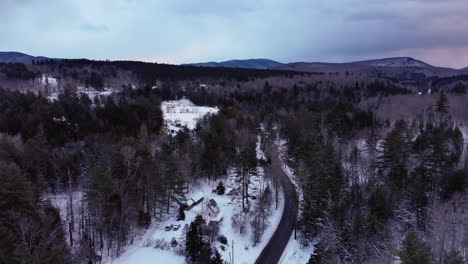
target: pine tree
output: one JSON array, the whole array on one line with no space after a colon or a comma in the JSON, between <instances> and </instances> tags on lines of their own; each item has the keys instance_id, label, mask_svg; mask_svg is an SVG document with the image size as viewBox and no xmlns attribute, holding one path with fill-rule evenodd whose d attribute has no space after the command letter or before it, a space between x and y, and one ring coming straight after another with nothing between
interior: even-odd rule
<instances>
[{"instance_id":1,"label":"pine tree","mask_svg":"<svg viewBox=\"0 0 468 264\"><path fill-rule=\"evenodd\" d=\"M396 121L396 123L392 131L388 133L384 140L383 149L383 153L378 158L378 166L379 170L383 175L385 179L392 183L394 188L398 190L404 185L408 178L408 172L407 163L409 156L409 140L407 135L408 131L406 122L403 120Z\"/></svg>"},{"instance_id":2,"label":"pine tree","mask_svg":"<svg viewBox=\"0 0 468 264\"><path fill-rule=\"evenodd\" d=\"M211 256L211 250L210 246L207 242L205 231L205 221L201 215L197 215L195 219L190 225L189 229L186 235L186 254L187 262L195 264L196 263L209 263Z\"/></svg>"},{"instance_id":3,"label":"pine tree","mask_svg":"<svg viewBox=\"0 0 468 264\"><path fill-rule=\"evenodd\" d=\"M225 187L222 181L220 181L217 186L216 189L216 193L219 195L224 195L225 193Z\"/></svg>"},{"instance_id":4,"label":"pine tree","mask_svg":"<svg viewBox=\"0 0 468 264\"><path fill-rule=\"evenodd\" d=\"M177 219L177 221L184 221L185 219L185 210L184 206L181 205L179 208Z\"/></svg>"},{"instance_id":5,"label":"pine tree","mask_svg":"<svg viewBox=\"0 0 468 264\"><path fill-rule=\"evenodd\" d=\"M433 263L432 259L431 250L429 246L425 242L421 240L415 232L410 231L403 242L403 248L398 252L398 256L399 256L403 264L428 264Z\"/></svg>"},{"instance_id":6,"label":"pine tree","mask_svg":"<svg viewBox=\"0 0 468 264\"><path fill-rule=\"evenodd\" d=\"M436 105L436 109L435 111L439 113L447 113L448 111L448 99L446 95L442 90L439 95L439 98Z\"/></svg>"}]
</instances>

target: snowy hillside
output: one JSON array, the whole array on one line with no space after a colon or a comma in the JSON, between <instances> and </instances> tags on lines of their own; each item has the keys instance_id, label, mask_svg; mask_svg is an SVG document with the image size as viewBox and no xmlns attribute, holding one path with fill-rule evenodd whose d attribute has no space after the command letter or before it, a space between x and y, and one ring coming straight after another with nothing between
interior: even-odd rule
<instances>
[{"instance_id":1,"label":"snowy hillside","mask_svg":"<svg viewBox=\"0 0 468 264\"><path fill-rule=\"evenodd\" d=\"M190 66L207 67L222 67L239 68L262 69L268 69L276 67L282 65L282 63L275 61L267 59L249 59L245 60L232 60L220 62L215 62L197 63L185 64Z\"/></svg>"},{"instance_id":2,"label":"snowy hillside","mask_svg":"<svg viewBox=\"0 0 468 264\"><path fill-rule=\"evenodd\" d=\"M431 65L415 59L407 57L399 57L395 58L387 58L374 60L355 62L355 63L378 67L431 67Z\"/></svg>"},{"instance_id":3,"label":"snowy hillside","mask_svg":"<svg viewBox=\"0 0 468 264\"><path fill-rule=\"evenodd\" d=\"M179 100L169 101L164 101L161 106L162 111L165 122L165 126L169 133L174 134L178 132L182 127L186 127L189 129L194 129L198 120L199 120L208 114L216 114L219 110L216 108L201 106L197 106L193 104L190 100L184 99Z\"/></svg>"}]
</instances>

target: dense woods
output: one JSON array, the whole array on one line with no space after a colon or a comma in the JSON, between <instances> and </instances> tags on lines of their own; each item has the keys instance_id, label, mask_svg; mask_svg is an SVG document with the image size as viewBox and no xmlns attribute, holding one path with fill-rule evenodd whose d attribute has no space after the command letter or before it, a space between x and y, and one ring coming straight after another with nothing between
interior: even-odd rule
<instances>
[{"instance_id":1,"label":"dense woods","mask_svg":"<svg viewBox=\"0 0 468 264\"><path fill-rule=\"evenodd\" d=\"M258 136L272 145L281 139L287 144L282 157L296 176L301 196L297 227L301 244L314 244L316 249L308 263L391 263L398 258L403 264L428 263L465 263L466 241L466 188L468 184L463 134L458 122L451 117L451 101L443 91L438 94L434 105L423 115L410 114L399 119L383 119L376 114L380 101L395 95L409 95L414 92L409 88L386 79L355 80L353 76L336 76L337 82L323 80L329 76L299 74L277 71L179 66L134 62L117 62L79 60L39 61L27 67L21 64L0 65L1 73L8 78L27 80L51 71L62 79L72 78L80 85L102 91L120 71L129 71L138 81L138 87L123 85L111 95L91 98L86 94L76 92L77 86L65 86L56 100L50 100L37 91L21 92L3 87L0 91L0 177L3 183L0 189L0 259L2 263L99 263L102 257L120 255L134 240L138 230L146 228L177 207L179 218L186 217L179 201L184 200L190 187L199 179L218 182L231 171L238 181L243 212L256 212L251 224L256 232L252 238L257 243L264 228L262 220L268 217L268 208L274 203L273 186L268 186L254 208L249 191L250 179L260 164L267 169L269 160L258 160L255 149ZM194 130L183 129L174 136L166 132L160 102L185 97L200 105L219 106L220 112L202 119ZM222 263L219 253L211 249L212 231L200 216L188 226L184 248L188 263ZM61 219L58 209L52 206L49 197L58 194L66 196L67 219ZM271 77L288 80L289 86L271 82ZM462 94L464 89L461 84L446 92ZM251 81L258 81L254 89L243 88ZM220 196L225 192L221 182L216 190ZM201 82L217 84L200 86Z\"/></svg>"}]
</instances>

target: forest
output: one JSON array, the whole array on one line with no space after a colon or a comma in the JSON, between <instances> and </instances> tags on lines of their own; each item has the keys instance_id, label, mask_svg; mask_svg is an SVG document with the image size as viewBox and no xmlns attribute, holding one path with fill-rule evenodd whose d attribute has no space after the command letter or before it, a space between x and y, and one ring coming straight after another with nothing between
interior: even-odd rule
<instances>
[{"instance_id":1,"label":"forest","mask_svg":"<svg viewBox=\"0 0 468 264\"><path fill-rule=\"evenodd\" d=\"M464 84L458 84L423 96L430 99L422 113L414 111L398 118L390 118L379 109L391 99L397 106L399 96L418 99L417 91L393 80L334 74L295 73L283 71L196 67L121 61L60 60L35 62L31 65L17 64L0 64L0 77L9 82L0 83L0 176L3 183L0 188L0 263L100 263L104 257L121 255L134 241L139 230L147 229L175 209L184 218L184 210L178 201L186 199L191 187L199 181L221 182L231 172L238 177L243 212L254 211L258 217L252 224L261 233L260 220L268 217L264 206L274 203L273 190L265 189L256 206L248 206L254 199L248 194L250 178L258 165L268 169L270 158L258 159L255 154L258 135L267 145L275 147L275 142L284 141L286 147L281 154L285 164L294 172L300 197L297 227L298 239L302 245L314 245L315 250L308 258L308 264L331 263L393 263L397 260L404 264L434 263L447 264L467 263L468 235L467 192L468 182L463 127L465 123L454 111L466 111ZM196 104L220 108L216 115L207 115L191 130L184 128L174 135L166 132L161 102L186 98ZM214 234L202 217L197 217L188 227L182 253L188 263L229 263L210 247L213 235L222 240L223 234ZM47 84L40 90L19 90L6 86L14 82L26 84L46 73L62 82L56 100L49 100L51 85ZM50 202L50 197L61 194L66 198L70 219L61 219L60 211ZM78 86L101 91L115 83L111 95L91 98L85 93L77 92ZM79 202L74 199L76 194L83 195ZM221 183L218 192L225 193Z\"/></svg>"}]
</instances>

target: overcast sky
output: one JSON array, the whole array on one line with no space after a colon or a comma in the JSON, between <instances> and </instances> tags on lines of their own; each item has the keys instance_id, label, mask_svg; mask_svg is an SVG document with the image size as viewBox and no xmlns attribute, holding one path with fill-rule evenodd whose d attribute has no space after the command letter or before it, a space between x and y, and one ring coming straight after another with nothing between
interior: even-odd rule
<instances>
[{"instance_id":1,"label":"overcast sky","mask_svg":"<svg viewBox=\"0 0 468 264\"><path fill-rule=\"evenodd\" d=\"M24 52L33 55L42 55L50 57L104 59L125 59L175 63L201 62L253 58L270 58L281 62L312 61L341 62L395 56L410 56L438 66L447 66L459 68L468 66L468 0L221 0L22 0L0 0L0 50Z\"/></svg>"}]
</instances>

